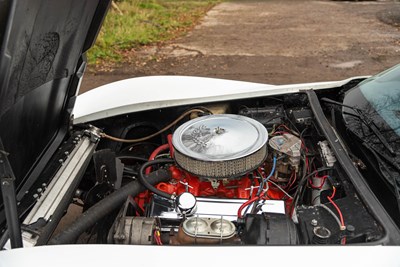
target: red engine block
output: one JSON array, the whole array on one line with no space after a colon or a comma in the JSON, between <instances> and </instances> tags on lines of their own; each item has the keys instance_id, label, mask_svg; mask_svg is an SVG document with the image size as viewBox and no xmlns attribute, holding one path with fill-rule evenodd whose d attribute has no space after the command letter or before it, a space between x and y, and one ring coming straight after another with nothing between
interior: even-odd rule
<instances>
[{"instance_id":1,"label":"red engine block","mask_svg":"<svg viewBox=\"0 0 400 267\"><path fill-rule=\"evenodd\" d=\"M198 197L212 197L234 199L248 199L255 196L257 192L259 184L254 179L250 179L249 175L241 177L240 179L236 179L220 180L218 187L212 186L211 181L206 180L202 180L197 177L192 175L176 166L171 166L170 169L172 176L172 181L157 184L156 188L167 193L172 194L179 195L184 192L188 191ZM284 193L270 185L267 195L269 199L274 199L279 200L285 197ZM149 192L143 192L135 199L140 207L144 208L145 203L149 201L151 196Z\"/></svg>"},{"instance_id":2,"label":"red engine block","mask_svg":"<svg viewBox=\"0 0 400 267\"><path fill-rule=\"evenodd\" d=\"M179 195L187 190L191 193L196 196L200 196L204 197L208 196L212 196L220 198L241 198L246 199L250 197L251 185L251 181L248 177L244 177L240 179L220 180L217 188L214 188L211 183L212 182L207 180L201 181L199 178L188 173L173 165L170 169L172 176L173 180L168 183L159 183L156 187L160 190L164 191L170 194L174 194Z\"/></svg>"}]
</instances>

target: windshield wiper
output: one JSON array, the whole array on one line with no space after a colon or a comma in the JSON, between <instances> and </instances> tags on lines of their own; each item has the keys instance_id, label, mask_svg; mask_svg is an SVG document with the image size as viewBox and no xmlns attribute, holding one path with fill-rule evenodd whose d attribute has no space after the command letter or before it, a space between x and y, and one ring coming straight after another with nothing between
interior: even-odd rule
<instances>
[{"instance_id":1,"label":"windshield wiper","mask_svg":"<svg viewBox=\"0 0 400 267\"><path fill-rule=\"evenodd\" d=\"M366 115L364 111L358 108L347 105L327 98L321 98L321 102L322 101L332 104L337 105L348 108L356 112L356 114L345 112L344 111L345 114L353 116L359 119L362 123L366 125L379 140L383 145L391 154L392 155L396 155L396 153L390 145L389 143L372 120Z\"/></svg>"}]
</instances>

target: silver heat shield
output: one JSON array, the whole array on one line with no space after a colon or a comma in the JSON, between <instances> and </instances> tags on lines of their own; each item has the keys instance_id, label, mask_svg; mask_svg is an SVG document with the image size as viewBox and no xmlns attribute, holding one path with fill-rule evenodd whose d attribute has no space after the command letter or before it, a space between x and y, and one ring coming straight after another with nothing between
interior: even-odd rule
<instances>
[{"instance_id":1,"label":"silver heat shield","mask_svg":"<svg viewBox=\"0 0 400 267\"><path fill-rule=\"evenodd\" d=\"M219 179L226 178L237 177L246 173L258 167L265 159L267 155L267 149L268 133L262 124L250 118L237 115L224 114L205 116L189 121L182 125L174 132L172 141L175 149L175 160L180 167L191 173L200 177Z\"/></svg>"}]
</instances>

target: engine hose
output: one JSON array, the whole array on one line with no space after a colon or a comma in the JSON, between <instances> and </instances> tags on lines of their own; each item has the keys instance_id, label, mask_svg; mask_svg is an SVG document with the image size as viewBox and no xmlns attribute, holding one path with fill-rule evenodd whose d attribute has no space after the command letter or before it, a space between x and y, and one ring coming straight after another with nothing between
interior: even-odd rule
<instances>
[{"instance_id":1,"label":"engine hose","mask_svg":"<svg viewBox=\"0 0 400 267\"><path fill-rule=\"evenodd\" d=\"M152 160L147 162L142 165L139 171L139 179L143 186L144 186L153 193L168 199L173 199L173 195L167 193L157 189L150 183L149 182L147 177L145 177L145 170L149 167L153 165L160 164L174 163L175 161L172 159L155 159L157 160Z\"/></svg>"},{"instance_id":2,"label":"engine hose","mask_svg":"<svg viewBox=\"0 0 400 267\"><path fill-rule=\"evenodd\" d=\"M135 196L147 189L138 181L134 181L120 188L98 202L86 211L71 225L49 241L49 245L66 244L70 244L75 243L81 234L89 228L96 224L100 220L119 207L125 202L129 195ZM149 185L167 181L172 178L169 170L161 169L149 174L146 178L146 181Z\"/></svg>"},{"instance_id":3,"label":"engine hose","mask_svg":"<svg viewBox=\"0 0 400 267\"><path fill-rule=\"evenodd\" d=\"M166 144L162 145L155 149L151 154L148 161L151 161L155 159L157 155L161 152L169 149L170 148L169 144ZM153 168L149 167L145 170L145 174L148 175L151 171L151 169Z\"/></svg>"}]
</instances>

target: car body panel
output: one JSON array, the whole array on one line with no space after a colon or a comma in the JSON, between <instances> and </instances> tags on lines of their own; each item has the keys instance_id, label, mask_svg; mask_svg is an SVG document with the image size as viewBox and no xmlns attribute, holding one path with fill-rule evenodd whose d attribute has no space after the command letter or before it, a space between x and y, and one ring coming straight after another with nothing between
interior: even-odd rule
<instances>
[{"instance_id":1,"label":"car body panel","mask_svg":"<svg viewBox=\"0 0 400 267\"><path fill-rule=\"evenodd\" d=\"M357 246L345 247L335 246L323 247L319 246L287 247L272 246L268 247L257 246L237 247L214 247L204 246L200 247L164 246L104 245L65 245L61 246L52 246L17 249L0 252L0 267L5 266L59 266L113 266L117 264L128 264L133 262L137 265L156 266L174 266L187 263L193 266L215 265L232 266L245 266L255 261L251 259L250 255L258 255L270 265L288 265L307 266L321 264L326 267L342 265L343 266L383 266L387 267L399 266L400 247L389 247L379 246L361 247ZM200 256L204 260L197 260ZM289 255L290 259L284 258Z\"/></svg>"},{"instance_id":2,"label":"car body panel","mask_svg":"<svg viewBox=\"0 0 400 267\"><path fill-rule=\"evenodd\" d=\"M353 80L368 77L355 77L339 81L283 85L275 85L229 80L210 78L183 76L150 76L146 77L131 78L111 83L94 89L78 96L75 105L73 113L74 117L74 124L82 123L124 114L140 111L191 104L250 98L262 96L292 93L310 89L325 89L339 87Z\"/></svg>"}]
</instances>

